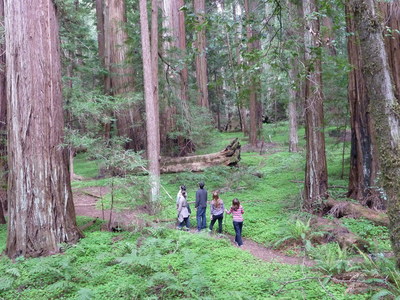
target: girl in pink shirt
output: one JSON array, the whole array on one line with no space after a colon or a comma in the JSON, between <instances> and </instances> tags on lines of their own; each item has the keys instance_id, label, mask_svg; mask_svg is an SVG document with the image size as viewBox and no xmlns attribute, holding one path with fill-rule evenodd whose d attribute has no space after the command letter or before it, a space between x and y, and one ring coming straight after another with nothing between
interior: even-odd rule
<instances>
[{"instance_id":1,"label":"girl in pink shirt","mask_svg":"<svg viewBox=\"0 0 400 300\"><path fill-rule=\"evenodd\" d=\"M241 234L242 234L243 220L244 209L243 208L240 204L239 200L236 197L232 202L232 206L229 211L227 209L226 212L228 214L232 214L233 218L233 226L235 230L236 235L235 237L235 241L240 248L243 244Z\"/></svg>"}]
</instances>

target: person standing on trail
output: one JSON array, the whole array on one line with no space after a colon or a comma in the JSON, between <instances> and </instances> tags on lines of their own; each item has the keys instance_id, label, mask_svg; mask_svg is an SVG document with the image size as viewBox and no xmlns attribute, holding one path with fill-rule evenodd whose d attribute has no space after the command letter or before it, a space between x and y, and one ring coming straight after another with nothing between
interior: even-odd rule
<instances>
[{"instance_id":1,"label":"person standing on trail","mask_svg":"<svg viewBox=\"0 0 400 300\"><path fill-rule=\"evenodd\" d=\"M186 191L186 187L185 185L181 185L177 195L176 204L177 209L178 207L180 196L181 196L183 191L187 192Z\"/></svg>"},{"instance_id":2,"label":"person standing on trail","mask_svg":"<svg viewBox=\"0 0 400 300\"><path fill-rule=\"evenodd\" d=\"M211 232L212 230L214 225L217 220L218 220L218 233L222 233L222 223L224 212L224 205L223 201L219 197L218 191L214 191L212 195L213 198L210 205L211 219L210 225L209 228Z\"/></svg>"},{"instance_id":3,"label":"person standing on trail","mask_svg":"<svg viewBox=\"0 0 400 300\"><path fill-rule=\"evenodd\" d=\"M196 198L195 207L197 210L196 217L197 223L197 227L198 231L202 231L201 230L206 228L206 218L207 198L207 191L204 187L204 182L199 182L199 188L196 192Z\"/></svg>"},{"instance_id":4,"label":"person standing on trail","mask_svg":"<svg viewBox=\"0 0 400 300\"><path fill-rule=\"evenodd\" d=\"M185 226L186 226L185 230L189 231L190 227L190 221L189 216L190 218L190 212L189 205L187 201L187 195L186 191L182 191L180 197L179 195L177 211L178 213L178 229L182 229L184 225Z\"/></svg>"},{"instance_id":5,"label":"person standing on trail","mask_svg":"<svg viewBox=\"0 0 400 300\"><path fill-rule=\"evenodd\" d=\"M243 218L244 210L239 201L237 198L233 198L232 205L229 211L227 209L226 212L228 214L232 214L233 218L233 226L236 234L235 239L235 241L240 248L243 244L242 239L242 231L243 223L244 219Z\"/></svg>"}]
</instances>

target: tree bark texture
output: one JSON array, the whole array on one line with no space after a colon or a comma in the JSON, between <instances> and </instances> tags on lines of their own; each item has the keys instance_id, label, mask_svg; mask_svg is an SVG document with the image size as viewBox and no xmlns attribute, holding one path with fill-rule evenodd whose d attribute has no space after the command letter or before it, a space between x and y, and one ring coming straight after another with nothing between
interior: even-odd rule
<instances>
[{"instance_id":1,"label":"tree bark texture","mask_svg":"<svg viewBox=\"0 0 400 300\"><path fill-rule=\"evenodd\" d=\"M6 63L5 46L5 42L3 37L0 37L0 190L6 190L7 184L7 150L6 144L7 144L7 109L6 86L6 78L5 67ZM7 206L6 203L7 199L0 199L0 224L6 224L5 216L5 212L4 208ZM4 0L0 0L0 26L4 28Z\"/></svg>"},{"instance_id":2,"label":"tree bark texture","mask_svg":"<svg viewBox=\"0 0 400 300\"><path fill-rule=\"evenodd\" d=\"M196 34L195 46L196 52L196 79L198 91L198 96L197 103L199 106L209 108L208 89L207 63L206 48L206 31L204 26L205 20L205 0L194 0L194 12L197 17L197 23L200 28L201 29L197 29Z\"/></svg>"},{"instance_id":3,"label":"tree bark texture","mask_svg":"<svg viewBox=\"0 0 400 300\"><path fill-rule=\"evenodd\" d=\"M118 97L118 96L130 98L134 91L134 72L132 63L127 61L128 53L128 48L126 44L128 37L127 33L124 27L126 23L125 1L121 0L104 0L103 4L98 6L103 8L103 20L104 50L103 48L105 68L109 72L105 81L105 89L108 94ZM145 128L143 119L141 113L141 103L131 103L127 106L116 110L115 114L117 131L119 136L131 138L126 144L126 148L137 151L145 149ZM99 39L99 46L103 42ZM100 14L97 19L101 19Z\"/></svg>"},{"instance_id":4,"label":"tree bark texture","mask_svg":"<svg viewBox=\"0 0 400 300\"><path fill-rule=\"evenodd\" d=\"M350 167L348 193L348 197L357 200L361 203L376 207L383 208L383 203L379 203L379 193L376 188L372 188L377 185L376 181L379 167L378 155L375 140L375 133L373 129L373 123L369 108L370 101L362 71L361 51L358 39L355 35L350 34L356 30L354 16L347 2L346 9L346 19L348 36L347 45L349 62L353 68L349 74L348 95L350 110L351 139Z\"/></svg>"},{"instance_id":5,"label":"tree bark texture","mask_svg":"<svg viewBox=\"0 0 400 300\"><path fill-rule=\"evenodd\" d=\"M305 45L306 79L305 120L306 130L306 161L305 184L305 191L303 207L308 212L316 212L320 211L322 202L327 196L328 178L325 151L324 123L321 62L318 51L321 46L321 42L319 36L319 18L311 15L317 13L316 1L312 0L303 1L304 16L306 20L305 25L304 41Z\"/></svg>"},{"instance_id":6,"label":"tree bark texture","mask_svg":"<svg viewBox=\"0 0 400 300\"><path fill-rule=\"evenodd\" d=\"M257 146L257 139L259 131L261 128L261 116L260 104L257 98L257 91L259 88L259 79L257 74L250 77L249 92L249 104L250 118L249 141L252 146ZM248 43L248 50L250 53L256 50L261 49L261 45L256 32L254 28L254 23L251 22L252 16L256 13L257 9L258 2L254 0L245 0L244 3L246 15L248 22L246 30ZM249 64L253 64L254 62L249 61Z\"/></svg>"},{"instance_id":7,"label":"tree bark texture","mask_svg":"<svg viewBox=\"0 0 400 300\"><path fill-rule=\"evenodd\" d=\"M298 152L298 137L297 132L298 128L297 119L297 105L299 93L299 86L298 73L299 73L295 57L291 57L290 60L289 72L288 72L290 84L289 91L288 118L289 116L289 152ZM298 4L293 3L291 0L287 0L288 16L289 20L288 21L289 26L287 34L288 38L296 41L298 36L300 35L300 30L296 24L298 24L299 14Z\"/></svg>"},{"instance_id":8,"label":"tree bark texture","mask_svg":"<svg viewBox=\"0 0 400 300\"><path fill-rule=\"evenodd\" d=\"M400 5L399 1L393 1L389 2L378 2L380 11L382 15L384 21L384 25L390 29L384 31L384 39L385 47L388 58L391 71L392 78L395 88L395 97L399 102L400 96L400 32L399 34L400 26Z\"/></svg>"},{"instance_id":9,"label":"tree bark texture","mask_svg":"<svg viewBox=\"0 0 400 300\"><path fill-rule=\"evenodd\" d=\"M6 55L7 71L8 149L9 177L8 195L9 203L9 219L6 252L9 257L14 258L19 256L34 257L60 252L60 243L75 243L82 235L76 224L69 174L67 149L62 148L64 120L62 106L60 55L57 18L53 1L49 0L5 0Z\"/></svg>"},{"instance_id":10,"label":"tree bark texture","mask_svg":"<svg viewBox=\"0 0 400 300\"><path fill-rule=\"evenodd\" d=\"M400 182L397 178L400 178L400 122L399 118L400 112L400 106L394 94L394 86L391 80L389 65L382 35L382 25L381 21L378 17L376 3L372 0L349 0L351 12L354 16L355 26L361 52L362 66L361 66L365 81L367 92L370 98L370 105L375 124L382 175L382 181L388 200L388 214L390 223L389 228L392 245L397 261L400 268Z\"/></svg>"},{"instance_id":11,"label":"tree bark texture","mask_svg":"<svg viewBox=\"0 0 400 300\"><path fill-rule=\"evenodd\" d=\"M157 123L156 112L156 100L154 96L155 85L153 76L154 66L158 62L152 60L153 56L151 51L147 12L147 0L139 0L140 14L141 37L142 45L142 55L144 71L144 80L146 112L147 143L147 151L148 167L150 178L150 184L151 188L150 199L152 204L156 203L159 197L160 181L160 175L159 152L157 148L159 137L157 127L160 125Z\"/></svg>"},{"instance_id":12,"label":"tree bark texture","mask_svg":"<svg viewBox=\"0 0 400 300\"><path fill-rule=\"evenodd\" d=\"M223 150L219 152L205 155L190 156L184 157L173 158L169 157L163 157L160 164L161 173L172 173L183 172L187 171L196 172L203 171L205 168L217 165L236 166L240 160L240 153L241 147L239 142L237 138L236 138Z\"/></svg>"},{"instance_id":13,"label":"tree bark texture","mask_svg":"<svg viewBox=\"0 0 400 300\"><path fill-rule=\"evenodd\" d=\"M155 122L157 125L155 129L158 132L156 133L157 139L157 144L156 148L158 153L157 156L161 155L160 154L160 120L159 97L159 68L158 63L159 51L158 53L159 48L158 44L159 40L158 23L158 13L159 7L158 0L152 0L152 5L151 10L152 8L151 19L151 38L150 42L151 46L151 55L152 67L153 83L154 87L153 90L153 94L155 114Z\"/></svg>"}]
</instances>

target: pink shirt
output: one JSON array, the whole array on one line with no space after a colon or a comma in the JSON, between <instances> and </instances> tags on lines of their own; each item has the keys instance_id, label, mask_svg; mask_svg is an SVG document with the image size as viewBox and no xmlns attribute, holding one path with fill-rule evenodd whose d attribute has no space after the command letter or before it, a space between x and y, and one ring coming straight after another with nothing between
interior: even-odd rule
<instances>
[{"instance_id":1,"label":"pink shirt","mask_svg":"<svg viewBox=\"0 0 400 300\"><path fill-rule=\"evenodd\" d=\"M240 205L238 209L236 211L232 206L228 212L227 210L227 214L232 214L233 218L233 221L238 222L243 222L244 219L243 218L244 210L242 206Z\"/></svg>"}]
</instances>

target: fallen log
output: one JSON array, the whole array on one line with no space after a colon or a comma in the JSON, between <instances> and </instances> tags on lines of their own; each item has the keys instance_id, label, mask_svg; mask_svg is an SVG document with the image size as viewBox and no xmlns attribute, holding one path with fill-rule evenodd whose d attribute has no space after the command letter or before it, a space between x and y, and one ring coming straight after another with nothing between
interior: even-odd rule
<instances>
[{"instance_id":1,"label":"fallen log","mask_svg":"<svg viewBox=\"0 0 400 300\"><path fill-rule=\"evenodd\" d=\"M199 172L204 170L205 168L218 165L233 166L237 165L240 160L240 156L241 146L237 137L223 150L219 152L205 155L201 155L182 157L165 157L161 158L160 165L160 173L174 173L188 171L195 172Z\"/></svg>"},{"instance_id":2,"label":"fallen log","mask_svg":"<svg viewBox=\"0 0 400 300\"><path fill-rule=\"evenodd\" d=\"M369 242L356 235L343 226L340 221L335 219L331 220L319 217L314 217L316 218L311 219L310 224L315 231L323 232L324 234L322 238L324 243L331 242L337 242L342 249L354 249L354 246L361 250L365 252L369 252L370 246Z\"/></svg>"},{"instance_id":3,"label":"fallen log","mask_svg":"<svg viewBox=\"0 0 400 300\"><path fill-rule=\"evenodd\" d=\"M337 218L344 217L360 218L361 217L366 219L372 222L377 225L384 226L389 226L389 221L388 216L384 213L365 207L360 204L349 202L341 201L337 201L330 198L325 204L325 211Z\"/></svg>"}]
</instances>

